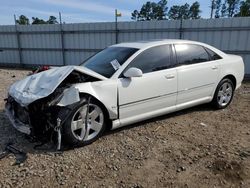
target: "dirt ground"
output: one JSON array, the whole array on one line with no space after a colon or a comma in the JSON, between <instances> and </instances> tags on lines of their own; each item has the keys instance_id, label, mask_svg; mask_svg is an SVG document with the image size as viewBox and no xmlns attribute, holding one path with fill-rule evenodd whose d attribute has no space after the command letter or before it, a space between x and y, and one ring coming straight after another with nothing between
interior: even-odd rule
<instances>
[{"instance_id":1,"label":"dirt ground","mask_svg":"<svg viewBox=\"0 0 250 188\"><path fill-rule=\"evenodd\" d=\"M59 154L44 150L36 150L32 148L38 143L31 143L25 136L13 129L4 114L4 99L10 84L24 77L29 72L17 70L0 69L0 150L4 150L6 143L11 142L17 147L27 152L28 157L26 161L19 165L14 165L16 157L12 154L0 160L0 187L119 187L192 187L250 187L250 83L244 83L236 93L232 104L225 110L214 110L210 105L203 105L139 123L122 129L108 132L96 142L85 147L72 149Z\"/></svg>"}]
</instances>

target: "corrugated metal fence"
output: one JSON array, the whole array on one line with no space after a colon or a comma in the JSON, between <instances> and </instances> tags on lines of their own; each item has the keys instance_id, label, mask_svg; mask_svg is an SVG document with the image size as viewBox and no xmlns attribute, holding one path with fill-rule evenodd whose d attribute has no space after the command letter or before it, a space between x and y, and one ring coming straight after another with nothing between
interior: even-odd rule
<instances>
[{"instance_id":1,"label":"corrugated metal fence","mask_svg":"<svg viewBox=\"0 0 250 188\"><path fill-rule=\"evenodd\" d=\"M0 65L19 65L23 66L40 65L44 64L49 65L76 65L100 50L116 42L116 35L118 35L118 42L135 41L142 40L168 38L178 38L187 39L204 42L212 45L226 52L241 55L244 59L246 66L246 73L250 75L250 18L229 18L225 19L207 19L176 21L155 21L133 22L118 22L118 30L115 29L115 23L111 22L103 23L89 23L53 25L34 25L24 26L20 25L14 26L0 26Z\"/></svg>"}]
</instances>

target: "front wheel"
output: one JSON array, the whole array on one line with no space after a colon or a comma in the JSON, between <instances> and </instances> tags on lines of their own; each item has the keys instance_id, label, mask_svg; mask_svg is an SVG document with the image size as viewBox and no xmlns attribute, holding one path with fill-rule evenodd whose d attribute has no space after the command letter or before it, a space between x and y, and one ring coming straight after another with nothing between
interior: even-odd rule
<instances>
[{"instance_id":1,"label":"front wheel","mask_svg":"<svg viewBox=\"0 0 250 188\"><path fill-rule=\"evenodd\" d=\"M234 94L234 85L231 80L226 78L227 79L223 79L218 85L214 95L213 102L214 106L218 109L223 109L227 107L231 102L233 98Z\"/></svg>"},{"instance_id":2,"label":"front wheel","mask_svg":"<svg viewBox=\"0 0 250 188\"><path fill-rule=\"evenodd\" d=\"M94 101L90 101L89 105L85 102L78 104L74 107L69 117L63 125L63 138L65 142L69 144L80 145L86 145L91 143L98 139L104 131L106 126L105 121L105 115L103 110L101 107L101 105Z\"/></svg>"}]
</instances>

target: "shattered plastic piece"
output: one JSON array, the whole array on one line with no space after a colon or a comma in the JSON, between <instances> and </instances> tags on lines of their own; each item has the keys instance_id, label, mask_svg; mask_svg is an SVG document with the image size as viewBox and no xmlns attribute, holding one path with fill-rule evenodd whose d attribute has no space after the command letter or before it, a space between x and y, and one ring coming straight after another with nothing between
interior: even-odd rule
<instances>
[{"instance_id":1,"label":"shattered plastic piece","mask_svg":"<svg viewBox=\"0 0 250 188\"><path fill-rule=\"evenodd\" d=\"M63 94L63 96L59 103L56 105L61 106L66 106L80 101L80 98L78 89L77 89L74 87L70 87L70 88L65 90Z\"/></svg>"},{"instance_id":2,"label":"shattered plastic piece","mask_svg":"<svg viewBox=\"0 0 250 188\"><path fill-rule=\"evenodd\" d=\"M200 123L201 126L207 127L208 126L204 123Z\"/></svg>"}]
</instances>

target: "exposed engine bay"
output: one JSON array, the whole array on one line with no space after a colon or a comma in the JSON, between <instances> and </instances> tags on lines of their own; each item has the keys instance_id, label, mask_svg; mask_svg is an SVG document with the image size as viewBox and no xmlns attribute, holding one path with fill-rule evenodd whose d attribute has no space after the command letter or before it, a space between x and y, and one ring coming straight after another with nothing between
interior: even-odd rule
<instances>
[{"instance_id":1,"label":"exposed engine bay","mask_svg":"<svg viewBox=\"0 0 250 188\"><path fill-rule=\"evenodd\" d=\"M80 96L79 91L71 86L78 83L83 83L90 82L99 81L100 79L94 77L75 70L73 70L59 85L51 94L46 97L38 99L31 103L26 106L23 106L18 102L10 95L8 96L6 104L6 113L9 118L13 120L12 124L20 131L22 132L38 138L47 138L56 132L60 133L60 126L68 117L69 111L72 110L72 105L73 105L83 99L80 98L85 96ZM60 140L61 135L57 135Z\"/></svg>"}]
</instances>

